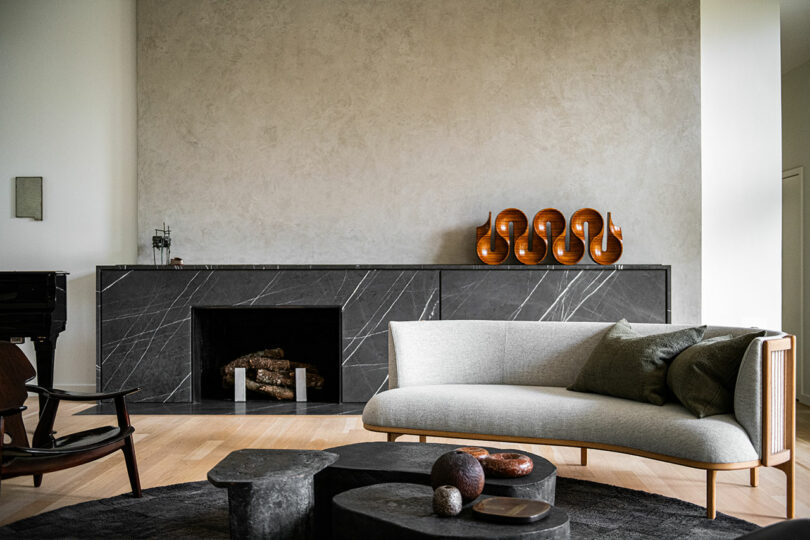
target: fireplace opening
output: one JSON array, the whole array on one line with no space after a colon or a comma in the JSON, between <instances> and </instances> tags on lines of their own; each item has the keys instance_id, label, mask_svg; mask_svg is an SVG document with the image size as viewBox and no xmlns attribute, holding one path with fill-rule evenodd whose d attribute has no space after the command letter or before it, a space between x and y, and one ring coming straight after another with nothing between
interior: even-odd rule
<instances>
[{"instance_id":1,"label":"fireplace opening","mask_svg":"<svg viewBox=\"0 0 810 540\"><path fill-rule=\"evenodd\" d=\"M247 396L248 401L261 399L294 401L295 383L294 379L295 367L312 366L307 372L307 401L339 403L341 394L341 306L258 306L254 307L226 306L192 307L192 374L193 400L197 402L208 399L234 399L232 369L229 376L227 366L237 364L247 366L248 389Z\"/></svg>"}]
</instances>

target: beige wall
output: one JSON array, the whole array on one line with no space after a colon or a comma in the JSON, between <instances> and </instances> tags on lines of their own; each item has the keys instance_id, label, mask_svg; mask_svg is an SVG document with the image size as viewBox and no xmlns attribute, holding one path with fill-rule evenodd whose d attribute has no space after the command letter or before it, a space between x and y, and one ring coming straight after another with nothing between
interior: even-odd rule
<instances>
[{"instance_id":1,"label":"beige wall","mask_svg":"<svg viewBox=\"0 0 810 540\"><path fill-rule=\"evenodd\" d=\"M673 265L673 321L697 321L700 316L700 5L697 0L445 1L252 1L147 0L138 3L138 115L139 261L152 262L150 235L164 220L174 229L174 253L190 263L474 263L474 229L492 212L514 205L530 214L551 205L569 214L585 205L611 212L625 233L624 263L661 263Z\"/></svg>"},{"instance_id":2,"label":"beige wall","mask_svg":"<svg viewBox=\"0 0 810 540\"><path fill-rule=\"evenodd\" d=\"M803 189L803 213L804 269L810 266L810 204L810 186L806 185L810 177L810 62L807 62L783 75L782 84L783 170L790 170L802 167L804 184ZM802 349L803 368L799 371L802 377L798 384L797 390L803 403L810 404L810 345L806 339L810 334L810 316L804 315L802 334L799 344ZM803 308L806 314L810 308L810 272L804 271L804 288ZM797 286L793 290L800 290Z\"/></svg>"},{"instance_id":3,"label":"beige wall","mask_svg":"<svg viewBox=\"0 0 810 540\"><path fill-rule=\"evenodd\" d=\"M804 166L806 176L810 171L810 62L807 62L787 73L782 78L782 124L783 130L782 161L783 169L788 170ZM805 205L805 210L810 211L810 205Z\"/></svg>"},{"instance_id":4,"label":"beige wall","mask_svg":"<svg viewBox=\"0 0 810 540\"><path fill-rule=\"evenodd\" d=\"M62 388L89 390L95 387L95 265L135 262L137 247L136 188L135 3L130 0L38 0L34 1L0 0L0 270L64 270L70 272L67 291L67 328L58 339L55 383ZM44 217L42 222L14 218L14 176L43 176ZM34 357L30 343L24 348L29 357Z\"/></svg>"}]
</instances>

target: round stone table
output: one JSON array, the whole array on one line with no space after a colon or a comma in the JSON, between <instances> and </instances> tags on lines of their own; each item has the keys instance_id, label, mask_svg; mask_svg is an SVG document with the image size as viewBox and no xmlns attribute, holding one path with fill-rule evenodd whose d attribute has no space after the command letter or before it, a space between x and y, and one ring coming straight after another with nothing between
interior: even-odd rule
<instances>
[{"instance_id":1,"label":"round stone table","mask_svg":"<svg viewBox=\"0 0 810 540\"><path fill-rule=\"evenodd\" d=\"M330 448L325 450L338 456L337 460L315 476L316 518L320 536L328 539L330 532L332 500L335 495L354 488L384 483L410 483L430 486L430 473L434 462L443 454L460 447L461 445L406 442L366 442ZM494 496L514 497L541 500L553 505L555 501L556 467L543 457L520 450L485 447L490 453L505 452L526 454L533 460L534 466L531 474L517 479L487 477L483 493Z\"/></svg>"},{"instance_id":2,"label":"round stone table","mask_svg":"<svg viewBox=\"0 0 810 540\"><path fill-rule=\"evenodd\" d=\"M314 537L314 474L338 459L337 455L322 451L245 449L232 452L208 472L208 480L215 486L228 489L230 532L231 538L305 539Z\"/></svg>"},{"instance_id":3,"label":"round stone table","mask_svg":"<svg viewBox=\"0 0 810 540\"><path fill-rule=\"evenodd\" d=\"M472 506L489 495L483 495L465 507L458 516L449 518L436 516L432 510L432 499L433 491L430 486L406 483L384 483L354 489L341 493L334 498L332 511L334 538L341 540L361 538L366 539L399 540L443 538L449 539L464 538L509 540L548 539L568 539L570 532L569 518L565 512L554 506L547 517L532 523L522 524L509 524L486 522L473 517Z\"/></svg>"}]
</instances>

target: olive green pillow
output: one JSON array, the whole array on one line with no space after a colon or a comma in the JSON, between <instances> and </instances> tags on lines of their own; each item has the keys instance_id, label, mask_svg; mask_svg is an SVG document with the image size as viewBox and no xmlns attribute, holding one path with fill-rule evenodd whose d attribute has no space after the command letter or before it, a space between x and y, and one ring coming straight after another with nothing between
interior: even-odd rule
<instances>
[{"instance_id":1,"label":"olive green pillow","mask_svg":"<svg viewBox=\"0 0 810 540\"><path fill-rule=\"evenodd\" d=\"M766 332L761 331L734 337L729 335L708 339L690 347L681 353L673 360L667 375L667 384L679 401L691 412L699 418L713 415L733 412L733 396L740 364L747 347L755 338L764 336Z\"/></svg>"},{"instance_id":2,"label":"olive green pillow","mask_svg":"<svg viewBox=\"0 0 810 540\"><path fill-rule=\"evenodd\" d=\"M700 341L705 331L705 326L680 330L670 333L641 336L634 331L626 320L622 319L610 329L592 353L569 390L602 394L661 405L665 403L668 393L666 380L668 364L682 351Z\"/></svg>"}]
</instances>

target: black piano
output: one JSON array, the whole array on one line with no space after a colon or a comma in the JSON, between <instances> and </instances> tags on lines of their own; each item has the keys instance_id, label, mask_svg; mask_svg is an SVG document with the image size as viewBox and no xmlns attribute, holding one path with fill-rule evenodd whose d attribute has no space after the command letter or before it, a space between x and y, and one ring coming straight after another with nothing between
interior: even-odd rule
<instances>
[{"instance_id":1,"label":"black piano","mask_svg":"<svg viewBox=\"0 0 810 540\"><path fill-rule=\"evenodd\" d=\"M36 368L39 386L51 389L53 384L54 355L57 337L66 327L66 272L38 272L20 271L18 272L0 272L0 340L10 341L16 338L28 337L34 342L36 353ZM40 407L44 399L40 396Z\"/></svg>"}]
</instances>

